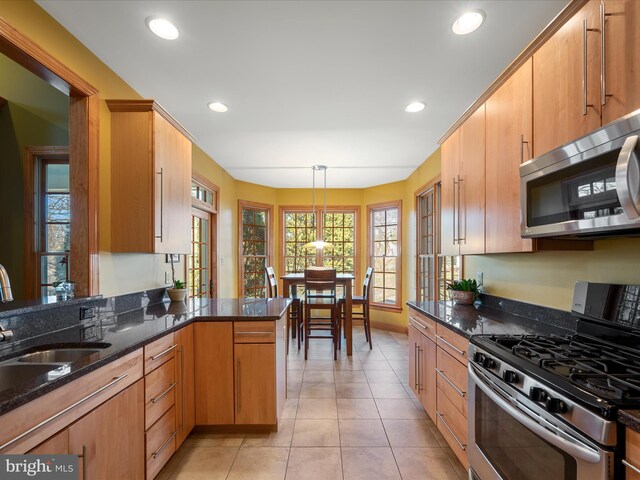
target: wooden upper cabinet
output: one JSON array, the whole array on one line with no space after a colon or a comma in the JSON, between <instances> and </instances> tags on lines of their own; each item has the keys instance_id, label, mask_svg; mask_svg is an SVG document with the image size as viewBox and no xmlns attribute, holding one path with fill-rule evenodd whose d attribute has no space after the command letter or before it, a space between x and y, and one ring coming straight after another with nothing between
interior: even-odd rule
<instances>
[{"instance_id":1,"label":"wooden upper cabinet","mask_svg":"<svg viewBox=\"0 0 640 480\"><path fill-rule=\"evenodd\" d=\"M532 60L529 59L486 101L486 253L519 252L533 251L532 240L521 238L520 227L520 184L519 167L523 162L531 159L533 130L532 125Z\"/></svg>"},{"instance_id":2,"label":"wooden upper cabinet","mask_svg":"<svg viewBox=\"0 0 640 480\"><path fill-rule=\"evenodd\" d=\"M459 255L459 246L456 240L458 224L457 220L458 212L457 186L459 170L460 152L460 146L459 142L460 138L459 130L455 130L451 135L442 145L441 156L441 183L440 208L441 212L440 245L440 252L445 255Z\"/></svg>"},{"instance_id":3,"label":"wooden upper cabinet","mask_svg":"<svg viewBox=\"0 0 640 480\"><path fill-rule=\"evenodd\" d=\"M153 100L107 100L111 113L111 252L180 253L186 254L190 252L190 228L191 144L193 137Z\"/></svg>"},{"instance_id":4,"label":"wooden upper cabinet","mask_svg":"<svg viewBox=\"0 0 640 480\"><path fill-rule=\"evenodd\" d=\"M533 56L533 94L534 142L533 155L538 156L588 133L601 125L600 78L600 40L599 1L593 0L588 3L553 35Z\"/></svg>"},{"instance_id":5,"label":"wooden upper cabinet","mask_svg":"<svg viewBox=\"0 0 640 480\"><path fill-rule=\"evenodd\" d=\"M604 85L606 95L605 103L602 108L602 123L606 124L639 108L640 108L640 3L636 0L604 0L602 14L605 20L604 29L604 56L605 60Z\"/></svg>"},{"instance_id":6,"label":"wooden upper cabinet","mask_svg":"<svg viewBox=\"0 0 640 480\"><path fill-rule=\"evenodd\" d=\"M485 253L485 105L482 105L460 126L460 141L458 194L459 212L457 221L458 241L460 248L460 254L480 254Z\"/></svg>"}]
</instances>

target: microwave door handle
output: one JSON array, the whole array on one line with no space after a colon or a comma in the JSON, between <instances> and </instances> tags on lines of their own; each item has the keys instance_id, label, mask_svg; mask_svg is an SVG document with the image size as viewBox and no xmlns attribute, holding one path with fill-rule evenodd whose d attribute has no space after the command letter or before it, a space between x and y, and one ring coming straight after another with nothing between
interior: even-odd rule
<instances>
[{"instance_id":1,"label":"microwave door handle","mask_svg":"<svg viewBox=\"0 0 640 480\"><path fill-rule=\"evenodd\" d=\"M594 464L598 464L601 460L601 454L596 450L581 442L576 439L570 441L554 433L541 425L520 409L513 406L498 394L482 380L478 377L471 363L469 365L469 377L490 399L517 421L543 439L567 453L578 459Z\"/></svg>"},{"instance_id":2,"label":"microwave door handle","mask_svg":"<svg viewBox=\"0 0 640 480\"><path fill-rule=\"evenodd\" d=\"M628 137L625 141L619 155L616 167L616 173L615 178L617 194L622 208L624 212L629 219L637 219L640 215L640 200L637 198L640 197L640 166L638 156L635 151L638 141L638 136L634 135Z\"/></svg>"}]
</instances>

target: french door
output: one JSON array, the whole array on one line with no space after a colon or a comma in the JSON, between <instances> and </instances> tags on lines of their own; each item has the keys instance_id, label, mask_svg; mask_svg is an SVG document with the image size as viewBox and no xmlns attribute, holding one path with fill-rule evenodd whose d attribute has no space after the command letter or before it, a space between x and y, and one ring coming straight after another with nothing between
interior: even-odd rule
<instances>
[{"instance_id":1,"label":"french door","mask_svg":"<svg viewBox=\"0 0 640 480\"><path fill-rule=\"evenodd\" d=\"M212 297L217 297L217 292L215 264L214 245L215 239L214 228L215 222L214 213L202 210L194 207L192 211L191 234L191 255L189 255L187 266L187 276L188 282L189 298Z\"/></svg>"}]
</instances>

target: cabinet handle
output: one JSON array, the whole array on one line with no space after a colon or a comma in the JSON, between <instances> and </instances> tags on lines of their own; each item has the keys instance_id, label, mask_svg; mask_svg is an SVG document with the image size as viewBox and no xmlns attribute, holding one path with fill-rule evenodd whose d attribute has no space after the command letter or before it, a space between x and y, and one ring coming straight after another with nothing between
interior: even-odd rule
<instances>
[{"instance_id":1,"label":"cabinet handle","mask_svg":"<svg viewBox=\"0 0 640 480\"><path fill-rule=\"evenodd\" d=\"M460 396L465 397L466 397L466 392L461 391L444 373L442 370L435 368L436 372L452 387L453 387Z\"/></svg>"},{"instance_id":2,"label":"cabinet handle","mask_svg":"<svg viewBox=\"0 0 640 480\"><path fill-rule=\"evenodd\" d=\"M179 345L176 344L172 345L172 346L156 355L150 357L150 360L154 361L159 358L169 353Z\"/></svg>"},{"instance_id":3,"label":"cabinet handle","mask_svg":"<svg viewBox=\"0 0 640 480\"><path fill-rule=\"evenodd\" d=\"M466 352L463 351L456 347L441 336L437 335L436 334L436 338L440 340L445 344L464 357Z\"/></svg>"},{"instance_id":4,"label":"cabinet handle","mask_svg":"<svg viewBox=\"0 0 640 480\"><path fill-rule=\"evenodd\" d=\"M457 240L459 244L462 242L466 243L466 218L465 221L465 235L461 236L460 220L461 216L461 206L462 208L461 199L461 191L462 187L463 179L458 176L458 187L457 191L458 195L458 207L457 224L458 236Z\"/></svg>"},{"instance_id":5,"label":"cabinet handle","mask_svg":"<svg viewBox=\"0 0 640 480\"><path fill-rule=\"evenodd\" d=\"M156 172L157 175L160 175L160 236L156 235L155 238L159 238L161 243L163 240L163 186L163 168L161 168L159 172Z\"/></svg>"},{"instance_id":6,"label":"cabinet handle","mask_svg":"<svg viewBox=\"0 0 640 480\"><path fill-rule=\"evenodd\" d=\"M241 401L240 386L241 364L239 358L236 362L237 371L236 380L236 389L237 405L238 413L241 409Z\"/></svg>"},{"instance_id":7,"label":"cabinet handle","mask_svg":"<svg viewBox=\"0 0 640 480\"><path fill-rule=\"evenodd\" d=\"M161 447L152 454L152 456L154 459L158 457L166 448L177 434L177 430L173 432L173 433L164 443Z\"/></svg>"},{"instance_id":8,"label":"cabinet handle","mask_svg":"<svg viewBox=\"0 0 640 480\"><path fill-rule=\"evenodd\" d=\"M151 399L151 403L154 404L156 403L169 393L177 384L177 382L175 382L172 384L155 398Z\"/></svg>"},{"instance_id":9,"label":"cabinet handle","mask_svg":"<svg viewBox=\"0 0 640 480\"><path fill-rule=\"evenodd\" d=\"M420 364L421 366L420 359L420 354L422 350L418 345L417 352L417 369L418 373L417 378L418 376L417 383L417 388L419 394L422 389L423 389L422 378Z\"/></svg>"},{"instance_id":10,"label":"cabinet handle","mask_svg":"<svg viewBox=\"0 0 640 480\"><path fill-rule=\"evenodd\" d=\"M593 107L593 104L588 104L587 94L588 92L588 84L587 86L588 69L587 36L588 32L597 31L597 29L587 28L587 19L583 19L583 33L582 37L583 49L583 59L582 92L582 115L585 116L587 115L587 107Z\"/></svg>"},{"instance_id":11,"label":"cabinet handle","mask_svg":"<svg viewBox=\"0 0 640 480\"><path fill-rule=\"evenodd\" d=\"M440 412L436 411L437 416L449 432L453 437L463 451L466 451L466 445L461 442L450 427L449 427L447 423L444 419L444 417Z\"/></svg>"},{"instance_id":12,"label":"cabinet handle","mask_svg":"<svg viewBox=\"0 0 640 480\"><path fill-rule=\"evenodd\" d=\"M452 228L453 240L453 244L455 245L457 241L456 232L456 215L457 211L456 202L456 184L457 186L456 177L452 178L452 184L453 188L452 191L453 217Z\"/></svg>"},{"instance_id":13,"label":"cabinet handle","mask_svg":"<svg viewBox=\"0 0 640 480\"><path fill-rule=\"evenodd\" d=\"M185 405L185 390L184 383L185 385L184 364L184 347L180 346L179 351L180 355L181 377L181 430L184 430Z\"/></svg>"},{"instance_id":14,"label":"cabinet handle","mask_svg":"<svg viewBox=\"0 0 640 480\"><path fill-rule=\"evenodd\" d=\"M0 446L0 451L4 449L19 440L29 435L35 431L60 417L70 411L116 384L128 376L128 372L114 378L110 382L86 396L52 416L44 420L28 430L17 436Z\"/></svg>"},{"instance_id":15,"label":"cabinet handle","mask_svg":"<svg viewBox=\"0 0 640 480\"><path fill-rule=\"evenodd\" d=\"M87 480L88 478L87 474L88 470L88 449L86 444L83 444L82 449L82 461L83 473L82 478L83 480Z\"/></svg>"},{"instance_id":16,"label":"cabinet handle","mask_svg":"<svg viewBox=\"0 0 640 480\"><path fill-rule=\"evenodd\" d=\"M622 463L628 468L632 470L634 472L640 475L640 468L637 467L630 463L624 459L622 459Z\"/></svg>"},{"instance_id":17,"label":"cabinet handle","mask_svg":"<svg viewBox=\"0 0 640 480\"><path fill-rule=\"evenodd\" d=\"M411 320L415 323L412 323L412 325L417 326L425 330L431 330L431 328L428 324L424 325L417 320L413 317L409 316L410 320Z\"/></svg>"},{"instance_id":18,"label":"cabinet handle","mask_svg":"<svg viewBox=\"0 0 640 480\"><path fill-rule=\"evenodd\" d=\"M608 97L612 95L606 93L606 38L605 34L606 28L605 24L606 22L606 17L612 15L605 12L605 6L604 2L601 2L600 7L600 21L601 43L601 106L606 105L607 96Z\"/></svg>"},{"instance_id":19,"label":"cabinet handle","mask_svg":"<svg viewBox=\"0 0 640 480\"><path fill-rule=\"evenodd\" d=\"M521 134L520 139L520 164L524 163L524 146L526 143L527 147L527 150L529 150L529 141L524 140L524 136L525 135Z\"/></svg>"}]
</instances>

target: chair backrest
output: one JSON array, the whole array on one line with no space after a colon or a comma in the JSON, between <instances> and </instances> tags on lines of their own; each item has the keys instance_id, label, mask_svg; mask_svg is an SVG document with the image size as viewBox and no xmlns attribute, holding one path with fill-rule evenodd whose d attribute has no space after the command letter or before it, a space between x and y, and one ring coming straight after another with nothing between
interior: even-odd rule
<instances>
[{"instance_id":1,"label":"chair backrest","mask_svg":"<svg viewBox=\"0 0 640 480\"><path fill-rule=\"evenodd\" d=\"M336 288L336 269L306 269L304 273L305 285L305 296L307 299L314 298L326 298L330 296L335 298ZM330 292L328 296L326 292Z\"/></svg>"},{"instance_id":2,"label":"chair backrest","mask_svg":"<svg viewBox=\"0 0 640 480\"><path fill-rule=\"evenodd\" d=\"M269 267L265 267L265 271L267 276L268 282L267 280L268 288L269 298L274 298L278 296L278 288L277 279L273 267L267 266Z\"/></svg>"},{"instance_id":3,"label":"chair backrest","mask_svg":"<svg viewBox=\"0 0 640 480\"><path fill-rule=\"evenodd\" d=\"M368 300L371 286L371 281L373 274L373 269L372 267L368 267L365 274L363 285L362 295L365 300Z\"/></svg>"}]
</instances>

